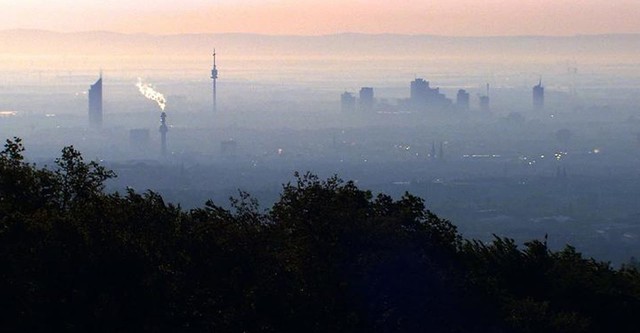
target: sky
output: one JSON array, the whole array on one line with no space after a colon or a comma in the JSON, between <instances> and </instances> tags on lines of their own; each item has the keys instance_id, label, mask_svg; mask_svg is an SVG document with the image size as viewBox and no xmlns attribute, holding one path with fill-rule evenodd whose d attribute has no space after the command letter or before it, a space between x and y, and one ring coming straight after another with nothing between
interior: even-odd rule
<instances>
[{"instance_id":1,"label":"sky","mask_svg":"<svg viewBox=\"0 0 640 333\"><path fill-rule=\"evenodd\" d=\"M38 29L64 32L87 31L110 31L126 33L175 34L184 33L248 33L302 35L317 35L349 32L364 33L432 34L453 36L560 35L626 33L640 33L640 0L394 0L198 0L19 0L0 0L0 30L19 29Z\"/></svg>"}]
</instances>

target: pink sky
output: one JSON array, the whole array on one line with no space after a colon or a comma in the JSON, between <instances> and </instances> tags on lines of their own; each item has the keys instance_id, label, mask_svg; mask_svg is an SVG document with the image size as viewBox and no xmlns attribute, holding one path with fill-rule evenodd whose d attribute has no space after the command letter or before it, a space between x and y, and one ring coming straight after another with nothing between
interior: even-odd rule
<instances>
[{"instance_id":1,"label":"pink sky","mask_svg":"<svg viewBox=\"0 0 640 333\"><path fill-rule=\"evenodd\" d=\"M115 0L98 2L91 0L0 0L0 29L13 29L20 28L71 31L103 30L130 33L206 33L239 32L306 35L348 32L459 35L559 35L621 33L640 33L640 0L444 0L436 1L398 0L394 1L370 0L325 0L184 0L180 1L162 0L151 1Z\"/></svg>"}]
</instances>

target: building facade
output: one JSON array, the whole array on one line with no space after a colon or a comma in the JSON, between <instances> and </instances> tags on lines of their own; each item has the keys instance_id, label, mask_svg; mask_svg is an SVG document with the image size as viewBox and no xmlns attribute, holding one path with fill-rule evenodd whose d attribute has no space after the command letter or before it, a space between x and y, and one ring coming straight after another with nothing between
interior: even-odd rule
<instances>
[{"instance_id":1,"label":"building facade","mask_svg":"<svg viewBox=\"0 0 640 333\"><path fill-rule=\"evenodd\" d=\"M537 85L533 87L532 91L533 103L533 108L536 110L542 110L544 107L544 88L541 83L541 79Z\"/></svg>"},{"instance_id":2,"label":"building facade","mask_svg":"<svg viewBox=\"0 0 640 333\"><path fill-rule=\"evenodd\" d=\"M362 111L369 112L373 110L374 106L374 91L372 87L363 87L360 89L359 96L359 107L360 111Z\"/></svg>"},{"instance_id":3,"label":"building facade","mask_svg":"<svg viewBox=\"0 0 640 333\"><path fill-rule=\"evenodd\" d=\"M464 110L469 110L470 104L470 97L469 93L462 89L460 89L457 94L456 101L456 105L459 109Z\"/></svg>"},{"instance_id":4,"label":"building facade","mask_svg":"<svg viewBox=\"0 0 640 333\"><path fill-rule=\"evenodd\" d=\"M345 91L341 96L341 111L344 112L355 112L356 106L356 100L355 96L351 93Z\"/></svg>"},{"instance_id":5,"label":"building facade","mask_svg":"<svg viewBox=\"0 0 640 333\"><path fill-rule=\"evenodd\" d=\"M91 127L98 128L102 126L103 118L103 104L102 97L103 93L102 84L102 75L93 85L90 86L88 93L89 111L88 109L89 123Z\"/></svg>"}]
</instances>

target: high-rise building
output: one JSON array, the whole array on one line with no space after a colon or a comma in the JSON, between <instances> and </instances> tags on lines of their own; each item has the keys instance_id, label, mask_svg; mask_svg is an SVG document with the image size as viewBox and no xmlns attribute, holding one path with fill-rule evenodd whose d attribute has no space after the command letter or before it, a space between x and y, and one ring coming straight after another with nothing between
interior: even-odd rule
<instances>
[{"instance_id":1,"label":"high-rise building","mask_svg":"<svg viewBox=\"0 0 640 333\"><path fill-rule=\"evenodd\" d=\"M462 110L467 110L469 109L470 101L470 94L463 89L459 89L457 94L456 103L457 107Z\"/></svg>"},{"instance_id":2,"label":"high-rise building","mask_svg":"<svg viewBox=\"0 0 640 333\"><path fill-rule=\"evenodd\" d=\"M421 78L417 78L410 83L410 97L409 101L410 107L414 110L423 110L431 108L442 108L451 104L451 100L447 99L444 94L440 93L439 88L432 88L429 86L429 82Z\"/></svg>"},{"instance_id":3,"label":"high-rise building","mask_svg":"<svg viewBox=\"0 0 640 333\"><path fill-rule=\"evenodd\" d=\"M90 126L98 128L102 126L103 116L102 88L102 73L99 78L90 88L88 92L89 111L88 109L89 122Z\"/></svg>"},{"instance_id":4,"label":"high-rise building","mask_svg":"<svg viewBox=\"0 0 640 333\"><path fill-rule=\"evenodd\" d=\"M534 86L532 90L533 102L533 106L535 110L540 110L544 108L544 88L541 83L541 78L539 82L536 86Z\"/></svg>"},{"instance_id":5,"label":"high-rise building","mask_svg":"<svg viewBox=\"0 0 640 333\"><path fill-rule=\"evenodd\" d=\"M354 112L356 108L356 100L355 96L351 93L345 91L341 96L341 111L344 112Z\"/></svg>"},{"instance_id":6,"label":"high-rise building","mask_svg":"<svg viewBox=\"0 0 640 333\"><path fill-rule=\"evenodd\" d=\"M362 87L359 93L359 105L360 111L366 111L368 112L373 110L374 104L374 92L372 87Z\"/></svg>"},{"instance_id":7,"label":"high-rise building","mask_svg":"<svg viewBox=\"0 0 640 333\"><path fill-rule=\"evenodd\" d=\"M489 85L487 82L486 87L486 95L478 97L480 98L480 107L481 111L485 112L489 112L490 110L490 104L489 89Z\"/></svg>"},{"instance_id":8,"label":"high-rise building","mask_svg":"<svg viewBox=\"0 0 640 333\"><path fill-rule=\"evenodd\" d=\"M428 96L428 92L430 89L429 82L421 78L417 78L410 83L410 99L411 103L415 106L424 105L427 103Z\"/></svg>"}]
</instances>

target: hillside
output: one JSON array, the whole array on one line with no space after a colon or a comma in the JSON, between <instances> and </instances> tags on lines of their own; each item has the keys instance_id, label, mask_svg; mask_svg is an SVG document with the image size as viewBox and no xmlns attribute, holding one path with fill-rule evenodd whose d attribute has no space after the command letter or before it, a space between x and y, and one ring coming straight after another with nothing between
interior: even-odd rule
<instances>
[{"instance_id":1,"label":"hillside","mask_svg":"<svg viewBox=\"0 0 640 333\"><path fill-rule=\"evenodd\" d=\"M635 263L620 269L583 257L572 246L553 253L543 241L534 240L519 248L512 240L497 238L490 245L461 238L453 223L439 218L425 207L421 198L407 194L396 200L383 194L373 198L372 193L335 177L323 181L312 175L297 175L293 183L285 185L279 201L265 212L247 193L240 193L229 211L209 201L203 207L187 211L173 205L154 192L104 193L104 183L116 175L94 162L87 163L73 147L65 147L54 168L39 168L24 161L20 139L9 140L0 154L0 259L1 325L7 331L116 331L331 332L636 332L635 314L640 310L640 276Z\"/></svg>"}]
</instances>

